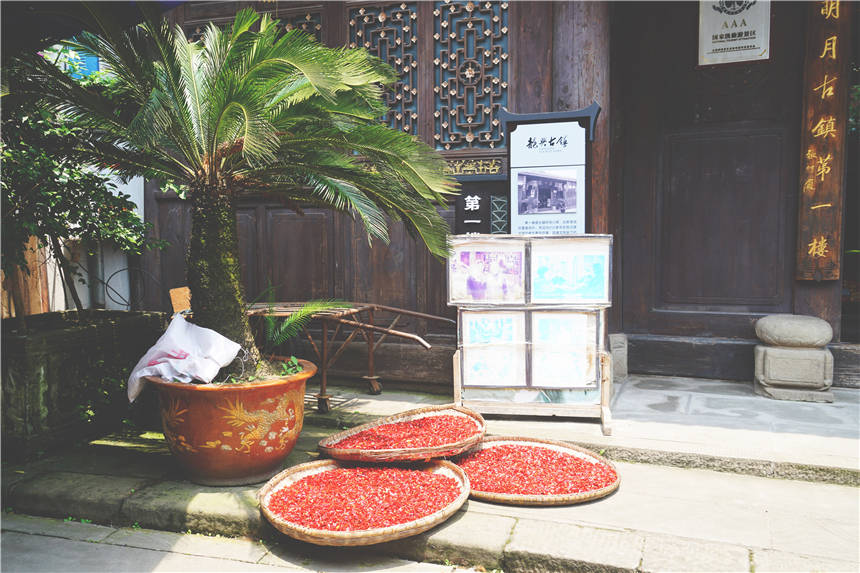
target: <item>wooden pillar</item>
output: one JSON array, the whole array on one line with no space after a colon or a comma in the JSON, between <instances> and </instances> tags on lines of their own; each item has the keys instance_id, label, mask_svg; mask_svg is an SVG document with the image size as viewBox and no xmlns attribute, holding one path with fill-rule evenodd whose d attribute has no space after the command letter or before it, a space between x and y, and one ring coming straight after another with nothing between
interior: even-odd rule
<instances>
[{"instance_id":1,"label":"wooden pillar","mask_svg":"<svg viewBox=\"0 0 860 573\"><path fill-rule=\"evenodd\" d=\"M565 111L583 108L595 101L601 106L595 130L595 139L591 146L589 191L591 198L588 231L592 233L611 233L610 220L609 181L609 122L611 114L609 95L609 2L554 2L552 65L552 111Z\"/></svg>"},{"instance_id":2,"label":"wooden pillar","mask_svg":"<svg viewBox=\"0 0 860 573\"><path fill-rule=\"evenodd\" d=\"M611 139L610 123L614 112L610 95L610 2L557 2L553 4L552 89L552 111L563 111L581 109L596 101L601 108L595 128L595 137L590 147L588 192L590 196L586 218L588 232L614 234L613 290L616 294L613 306L609 313L609 327L612 332L620 330L621 317L620 278L621 266L620 203L612 192L610 155Z\"/></svg>"},{"instance_id":3,"label":"wooden pillar","mask_svg":"<svg viewBox=\"0 0 860 573\"><path fill-rule=\"evenodd\" d=\"M798 228L796 278L798 282L794 307L796 313L818 316L831 322L838 341L840 330L841 302L841 272L843 217L846 177L846 142L848 87L851 79L848 67L852 49L852 3L834 0L809 3L804 63L803 98L801 132Z\"/></svg>"},{"instance_id":4,"label":"wooden pillar","mask_svg":"<svg viewBox=\"0 0 860 573\"><path fill-rule=\"evenodd\" d=\"M509 111L516 113L534 113L552 111L552 82L551 65L553 49L553 13L556 3L548 2L510 2L509 36L510 72Z\"/></svg>"}]
</instances>

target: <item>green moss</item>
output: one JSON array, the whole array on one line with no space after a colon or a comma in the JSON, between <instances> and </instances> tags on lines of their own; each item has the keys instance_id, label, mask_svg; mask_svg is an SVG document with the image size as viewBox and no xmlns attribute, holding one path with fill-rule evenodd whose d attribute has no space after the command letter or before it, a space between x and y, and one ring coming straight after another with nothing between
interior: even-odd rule
<instances>
[{"instance_id":1,"label":"green moss","mask_svg":"<svg viewBox=\"0 0 860 573\"><path fill-rule=\"evenodd\" d=\"M228 195L220 195L207 188L192 191L192 229L187 261L188 282L191 292L191 304L195 323L214 330L240 344L250 352L253 366L259 359L259 353L255 346L251 329L247 318L238 253L238 237L236 227L235 201Z\"/></svg>"}]
</instances>

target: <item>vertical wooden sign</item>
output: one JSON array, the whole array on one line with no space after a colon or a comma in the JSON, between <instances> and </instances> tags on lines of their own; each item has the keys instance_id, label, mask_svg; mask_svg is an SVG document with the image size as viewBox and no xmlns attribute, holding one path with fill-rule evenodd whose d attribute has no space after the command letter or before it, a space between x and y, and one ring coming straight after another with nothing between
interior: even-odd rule
<instances>
[{"instance_id":1,"label":"vertical wooden sign","mask_svg":"<svg viewBox=\"0 0 860 573\"><path fill-rule=\"evenodd\" d=\"M835 280L840 278L842 231L843 193L845 174L845 144L848 88L850 81L847 64L851 54L851 16L852 3L838 0L810 2L804 71L803 118L801 137L801 169L796 280Z\"/></svg>"}]
</instances>

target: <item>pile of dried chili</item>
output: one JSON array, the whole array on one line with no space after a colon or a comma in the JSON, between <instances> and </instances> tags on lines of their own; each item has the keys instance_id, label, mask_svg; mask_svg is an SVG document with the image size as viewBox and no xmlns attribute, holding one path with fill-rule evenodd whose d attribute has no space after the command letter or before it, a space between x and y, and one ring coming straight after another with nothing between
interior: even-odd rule
<instances>
[{"instance_id":1,"label":"pile of dried chili","mask_svg":"<svg viewBox=\"0 0 860 573\"><path fill-rule=\"evenodd\" d=\"M461 492L459 481L444 475L413 469L380 466L368 467L339 468L311 475L271 494L268 501L268 510L289 522L310 528L334 531L359 531L396 525L413 521L435 513L455 501Z\"/></svg>"},{"instance_id":2,"label":"pile of dried chili","mask_svg":"<svg viewBox=\"0 0 860 573\"><path fill-rule=\"evenodd\" d=\"M335 448L373 450L435 447L459 442L481 432L479 426L470 417L451 415L433 415L395 423L381 425L367 429L347 437L331 446Z\"/></svg>"},{"instance_id":3,"label":"pile of dried chili","mask_svg":"<svg viewBox=\"0 0 860 573\"><path fill-rule=\"evenodd\" d=\"M491 493L523 495L555 495L574 494L599 490L613 483L619 478L613 468L597 459L584 459L575 455L548 448L531 445L503 444L482 449L465 455L455 461L468 475L472 490Z\"/></svg>"}]
</instances>

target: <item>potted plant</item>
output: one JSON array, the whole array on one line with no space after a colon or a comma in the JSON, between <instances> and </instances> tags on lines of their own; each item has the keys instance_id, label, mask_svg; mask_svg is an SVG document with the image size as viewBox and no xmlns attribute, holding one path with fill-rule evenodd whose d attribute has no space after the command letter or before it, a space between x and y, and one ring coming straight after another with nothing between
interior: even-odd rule
<instances>
[{"instance_id":1,"label":"potted plant","mask_svg":"<svg viewBox=\"0 0 860 573\"><path fill-rule=\"evenodd\" d=\"M207 485L237 485L265 481L283 468L282 463L293 449L303 426L303 407L306 381L316 372L316 365L293 357L275 356L276 349L295 336L315 313L339 305L337 302L311 301L285 318L279 318L270 312L264 316L264 340L261 350L277 368L276 372L263 373L264 362L258 362L254 374L229 374L218 384L190 384L151 377L146 378L158 390L163 432L169 447L190 480Z\"/></svg>"},{"instance_id":2,"label":"potted plant","mask_svg":"<svg viewBox=\"0 0 860 573\"><path fill-rule=\"evenodd\" d=\"M43 105L59 110L84 132L74 150L75 159L108 167L122 175L140 175L159 180L191 201L192 228L186 266L194 322L239 343L249 355L244 370L253 374L261 357L250 328L240 279L235 210L237 197L246 193L271 193L300 211L302 204L324 205L359 217L371 237L388 240L386 216L399 219L438 257L446 255L448 227L434 206L456 191L456 182L443 174L444 162L431 148L410 135L379 124L386 109L382 92L396 77L392 69L362 49L327 48L297 29L283 34L275 21L250 9L240 11L226 30L210 24L200 41L189 43L179 27L172 29L148 3L139 3L144 23L125 31L105 16L103 4L85 4L93 17L88 29L69 44L80 53L99 57L113 78L107 90L120 103L117 107L102 90L82 87L50 63L34 55L21 58L29 73L22 89L38 96ZM190 418L182 404L168 411ZM239 375L241 367L233 364L230 374Z\"/></svg>"}]
</instances>

